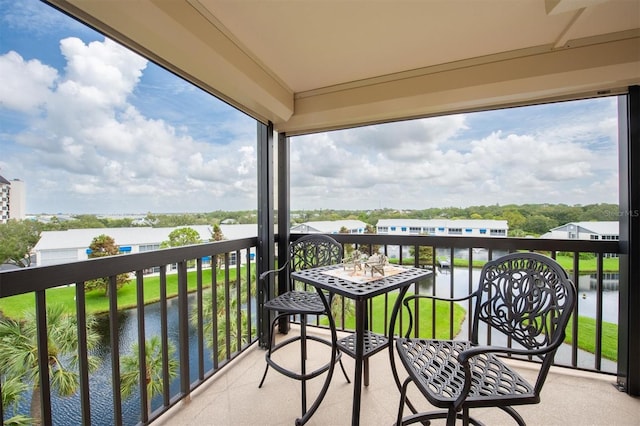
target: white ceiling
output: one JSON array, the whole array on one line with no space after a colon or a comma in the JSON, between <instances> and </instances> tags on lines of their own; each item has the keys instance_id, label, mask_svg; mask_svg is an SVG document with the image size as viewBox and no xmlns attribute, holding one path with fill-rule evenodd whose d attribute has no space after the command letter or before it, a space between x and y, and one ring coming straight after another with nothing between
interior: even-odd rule
<instances>
[{"instance_id":1,"label":"white ceiling","mask_svg":"<svg viewBox=\"0 0 640 426\"><path fill-rule=\"evenodd\" d=\"M96 2L88 0L50 0L54 4L260 120L273 122L277 130L295 134L415 117L621 92L629 85L640 84L640 0L295 0L118 0Z\"/></svg>"},{"instance_id":2,"label":"white ceiling","mask_svg":"<svg viewBox=\"0 0 640 426\"><path fill-rule=\"evenodd\" d=\"M582 13L575 9L564 13L547 14L543 0L475 0L376 1L240 1L196 0L204 7L252 54L287 85L294 92L301 92L348 82L521 49L539 47L545 49L563 46L569 40L638 28L640 10L638 1L620 1L594 5ZM573 1L577 7L583 1ZM635 9L636 17L629 11Z\"/></svg>"}]
</instances>

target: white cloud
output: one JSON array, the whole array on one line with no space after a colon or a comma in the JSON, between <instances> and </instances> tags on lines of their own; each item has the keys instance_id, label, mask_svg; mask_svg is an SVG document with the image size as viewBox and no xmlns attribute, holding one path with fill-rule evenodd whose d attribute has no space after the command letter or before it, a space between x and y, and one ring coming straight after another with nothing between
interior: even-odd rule
<instances>
[{"instance_id":1,"label":"white cloud","mask_svg":"<svg viewBox=\"0 0 640 426\"><path fill-rule=\"evenodd\" d=\"M588 104L577 104L570 114L554 116L554 111L545 113L550 120L541 120L539 126L519 126L520 132L500 130L510 126L504 119L505 113L489 127L470 128L467 114L435 118L295 138L292 147L292 205L296 208L426 208L436 206L462 206L501 203L576 203L617 202L617 160L616 142L612 128L616 128L615 109L612 105L594 116L579 114ZM465 140L467 130L480 137ZM598 100L601 104L609 101Z\"/></svg>"},{"instance_id":2,"label":"white cloud","mask_svg":"<svg viewBox=\"0 0 640 426\"><path fill-rule=\"evenodd\" d=\"M147 64L147 60L137 55L108 39L101 42L97 41L86 44L81 39L70 37L60 41L61 51L67 62L65 70L66 81L62 84L70 88L61 89L82 98L84 102L93 103L97 106L110 107L117 107L123 105L139 81L143 71Z\"/></svg>"},{"instance_id":3,"label":"white cloud","mask_svg":"<svg viewBox=\"0 0 640 426\"><path fill-rule=\"evenodd\" d=\"M27 182L27 209L37 212L163 212L250 209L256 208L256 122L109 40L88 42L67 35L89 33L67 22L66 27L75 29L60 36L60 57L47 49L48 66L36 50L8 52L0 56L0 73L5 81L0 90L0 120L16 118L25 127L17 131L7 125L0 136L0 165L3 174ZM502 203L569 203L617 202L617 125L615 97L576 102L407 121L292 138L291 159L292 208L418 208ZM40 2L24 2L26 13L11 2L0 3L7 12L0 19L10 28L30 33L43 30L52 41L51 31L64 25L51 25L61 14L38 13ZM25 30L26 15L41 23L41 28ZM96 33L85 39L94 41Z\"/></svg>"},{"instance_id":4,"label":"white cloud","mask_svg":"<svg viewBox=\"0 0 640 426\"><path fill-rule=\"evenodd\" d=\"M37 60L25 61L16 51L12 51L0 56L0 73L3 77L3 84L0 84L0 107L15 110L26 113L35 113L35 110L46 102L50 94L50 89L53 85L57 77L57 71Z\"/></svg>"},{"instance_id":5,"label":"white cloud","mask_svg":"<svg viewBox=\"0 0 640 426\"><path fill-rule=\"evenodd\" d=\"M143 75L148 62L111 41L85 43L70 36L61 41L61 51L68 62L62 74L36 61L25 62L17 53L1 56L0 63L12 65L11 81L17 81L34 92L29 101L3 102L10 94L3 96L2 107L26 110L40 106L40 113L33 121L33 125L16 135L13 139L28 150L15 156L12 167L28 185L28 196L44 203L36 211L48 211L47 203L56 205L55 210L96 211L127 210L129 205L163 206L157 211L215 210L218 201L209 197L245 198L237 208L255 208L255 130L237 129L238 137L227 142L224 146L192 138L186 125L177 129L163 120L143 116L130 100ZM55 192L63 199L76 201L51 203ZM101 196L101 204L97 205L91 201L97 196ZM189 111L176 111L187 115Z\"/></svg>"}]
</instances>

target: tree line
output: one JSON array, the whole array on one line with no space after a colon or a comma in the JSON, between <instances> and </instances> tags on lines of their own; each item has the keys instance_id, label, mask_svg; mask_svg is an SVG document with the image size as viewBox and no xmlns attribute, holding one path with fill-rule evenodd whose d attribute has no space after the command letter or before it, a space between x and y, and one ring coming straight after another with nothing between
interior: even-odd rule
<instances>
[{"instance_id":1,"label":"tree line","mask_svg":"<svg viewBox=\"0 0 640 426\"><path fill-rule=\"evenodd\" d=\"M331 209L309 210L291 210L291 225L312 221L360 220L368 225L369 232L375 232L375 225L379 219L394 219L398 218L419 219L468 219L507 220L509 228L509 236L513 237L538 236L554 228L570 222L589 221L608 221L617 220L619 213L617 204L601 203L586 205L546 204L517 204L439 208L431 208L420 210L377 209L373 210L337 210ZM253 224L257 222L257 211L222 211L203 213L156 214L148 213L141 222L133 218L110 218L87 214L73 216L72 220L61 221L54 216L47 224L36 221L10 221L5 224L0 224L0 263L10 263L22 267L30 266L30 258L28 254L38 242L40 232L74 229L129 227L135 226L174 227L197 225L218 225L222 223Z\"/></svg>"},{"instance_id":2,"label":"tree line","mask_svg":"<svg viewBox=\"0 0 640 426\"><path fill-rule=\"evenodd\" d=\"M380 209L364 211L352 210L330 210L292 211L291 223L300 223L311 221L332 221L346 219L360 220L368 224L375 225L379 219L396 219L400 218L415 219L468 219L507 220L509 228L509 237L539 236L554 228L570 222L591 221L617 221L619 216L618 204L612 204L600 203L587 205L545 204L526 204L518 205L514 204L481 206L436 208L417 210Z\"/></svg>"}]
</instances>

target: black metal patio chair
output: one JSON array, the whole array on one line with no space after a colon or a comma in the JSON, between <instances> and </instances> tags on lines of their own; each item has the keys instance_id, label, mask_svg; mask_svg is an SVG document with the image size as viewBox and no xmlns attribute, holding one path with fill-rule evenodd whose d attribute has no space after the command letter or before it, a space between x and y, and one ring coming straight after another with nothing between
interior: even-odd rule
<instances>
[{"instance_id":1,"label":"black metal patio chair","mask_svg":"<svg viewBox=\"0 0 640 426\"><path fill-rule=\"evenodd\" d=\"M563 268L551 258L535 253L513 253L486 263L481 273L478 289L464 298L448 299L418 295L408 297L402 302L410 313L409 330L404 337L396 340L396 350L409 376L402 386L397 423L403 425L445 417L448 425L454 425L457 419L462 419L465 424L482 424L469 416L469 409L477 407L498 407L514 418L518 424L525 425L524 420L511 406L539 403L541 390L557 349L565 340L565 330L576 301L576 290ZM409 338L414 319L410 308L411 302L418 298L460 301L475 298L470 341L438 340ZM520 356L540 362L536 380L531 383L524 379L513 366L506 362L504 356ZM480 323L506 336L505 341L512 341L513 347L495 345L483 346L477 343ZM443 410L419 413L407 397L407 388L413 382L430 404ZM403 411L405 403L414 413L403 418Z\"/></svg>"},{"instance_id":2,"label":"black metal patio chair","mask_svg":"<svg viewBox=\"0 0 640 426\"><path fill-rule=\"evenodd\" d=\"M270 367L288 377L301 381L302 397L302 417L296 420L296 424L304 424L316 410L327 391L329 382L328 378L318 396L311 407L307 411L307 401L306 382L329 370L335 363L339 362L346 380L350 382L341 360L342 353L338 349L336 332L334 319L331 312L331 305L333 298L333 294L326 294L324 300L317 291L311 291L296 288L303 284L296 283L293 279L289 279L287 291L267 301L263 305L265 309L276 312L270 326L269 346L265 356L266 366L259 388L262 387ZM279 269L267 271L261 274L259 279L264 286L267 277L271 274L277 273L287 268L289 273L305 269L342 263L343 249L340 243L327 235L305 235L289 245L289 261ZM306 372L307 346L307 340L312 340L332 347L332 353L331 360L310 372ZM279 364L272 358L273 353L286 347L293 343L300 341L300 370L295 371ZM288 316L296 317L300 324L300 333L294 336L275 344L274 332L280 320ZM330 324L331 340L315 335L308 335L306 329L308 316L327 316Z\"/></svg>"}]
</instances>

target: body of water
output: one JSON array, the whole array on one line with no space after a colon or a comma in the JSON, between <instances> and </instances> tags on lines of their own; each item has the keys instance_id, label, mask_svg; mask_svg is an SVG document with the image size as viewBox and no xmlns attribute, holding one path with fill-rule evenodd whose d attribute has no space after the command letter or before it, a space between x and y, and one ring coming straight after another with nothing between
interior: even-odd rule
<instances>
[{"instance_id":1,"label":"body of water","mask_svg":"<svg viewBox=\"0 0 640 426\"><path fill-rule=\"evenodd\" d=\"M109 319L107 315L103 315L98 318L98 329L102 337L98 346L92 353L101 360L100 368L90 374L91 425L114 425L113 396L111 374L111 352L109 332ZM63 398L52 394L52 413L54 425L75 426L82 424L79 395ZM119 344L121 356L133 354L131 346L137 342L137 309L129 309L118 312ZM124 425L135 425L140 421L140 401L139 392L135 391L130 397L122 400L122 413ZM179 359L178 322L178 308L177 299L167 300L168 323L168 340L172 342L176 350L174 357ZM145 334L147 338L161 333L160 312L160 303L145 305ZM190 367L191 380L196 380L198 373L197 368L197 338L196 329L189 325ZM16 412L29 415L30 392L18 407ZM170 384L170 395L179 393L180 376L178 375ZM211 352L205 345L205 370L212 367ZM156 396L151 403L154 410L162 405L162 396ZM195 301L195 294L189 296L190 305ZM10 412L4 415L10 417Z\"/></svg>"}]
</instances>

